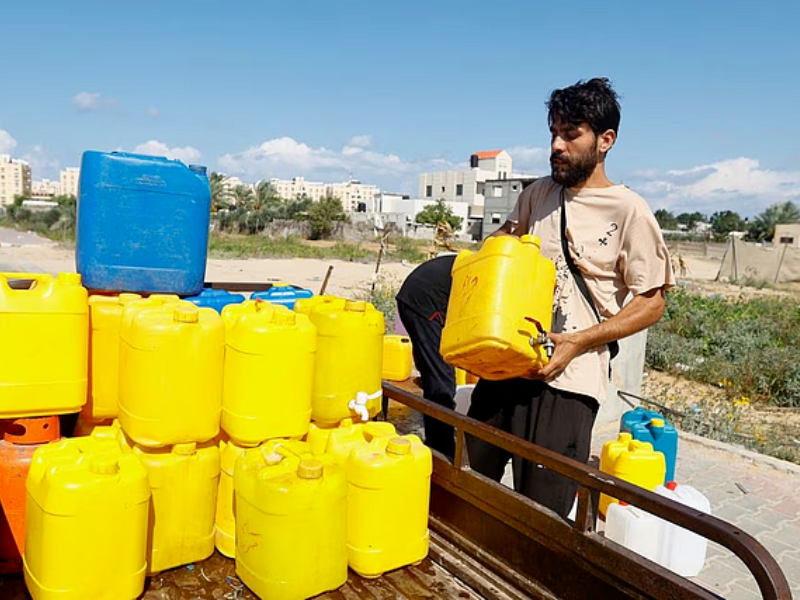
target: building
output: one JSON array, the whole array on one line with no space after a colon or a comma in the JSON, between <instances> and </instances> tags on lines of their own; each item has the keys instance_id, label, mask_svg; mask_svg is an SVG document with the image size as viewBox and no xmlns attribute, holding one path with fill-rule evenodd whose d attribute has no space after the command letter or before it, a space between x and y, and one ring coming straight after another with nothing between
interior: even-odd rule
<instances>
[{"instance_id":1,"label":"building","mask_svg":"<svg viewBox=\"0 0 800 600\"><path fill-rule=\"evenodd\" d=\"M10 205L14 202L15 196L21 195L26 196L30 196L32 185L31 170L28 163L22 160L12 158L8 155L0 155L0 207Z\"/></svg>"},{"instance_id":2,"label":"building","mask_svg":"<svg viewBox=\"0 0 800 600\"><path fill-rule=\"evenodd\" d=\"M800 248L800 223L794 223L790 224L776 224L773 240L773 245L787 245L791 247L796 247Z\"/></svg>"},{"instance_id":3,"label":"building","mask_svg":"<svg viewBox=\"0 0 800 600\"><path fill-rule=\"evenodd\" d=\"M270 179L270 183L282 199L293 199L306 197L316 202L327 196L339 198L346 212L355 212L361 209L369 210L374 201L374 197L381 192L377 186L362 183L352 179L346 182L329 184L320 182L310 182L301 177L296 177L289 180L282 180L275 178Z\"/></svg>"},{"instance_id":4,"label":"building","mask_svg":"<svg viewBox=\"0 0 800 600\"><path fill-rule=\"evenodd\" d=\"M61 194L61 186L60 182L54 181L47 179L37 181L33 180L31 188L31 195L37 198L51 198Z\"/></svg>"},{"instance_id":5,"label":"building","mask_svg":"<svg viewBox=\"0 0 800 600\"><path fill-rule=\"evenodd\" d=\"M538 178L534 177L514 177L507 179L486 180L485 185L485 193L484 216L482 224L481 238L484 239L494 232L506 222L508 216L513 209L523 189Z\"/></svg>"},{"instance_id":6,"label":"building","mask_svg":"<svg viewBox=\"0 0 800 600\"><path fill-rule=\"evenodd\" d=\"M67 168L60 171L60 194L66 196L72 196L77 198L79 189L79 184L80 168Z\"/></svg>"},{"instance_id":7,"label":"building","mask_svg":"<svg viewBox=\"0 0 800 600\"><path fill-rule=\"evenodd\" d=\"M383 214L390 214L399 213L405 215L405 219L406 223L415 223L416 215L420 212L427 206L435 204L438 200L422 199L412 199L398 195L387 195L382 198L380 205L379 212ZM453 215L462 219L461 228L455 233L462 234L467 233L470 224L468 218L469 208L465 202L453 202L445 201L445 205L451 209Z\"/></svg>"},{"instance_id":8,"label":"building","mask_svg":"<svg viewBox=\"0 0 800 600\"><path fill-rule=\"evenodd\" d=\"M512 172L512 158L505 150L494 150L493 151L477 152L470 157L469 168L461 170L430 173L424 173L419 176L418 197L425 199L436 200L443 198L446 202L464 203L469 207L469 219L478 221L484 217L484 202L485 184L487 180L501 180L508 179Z\"/></svg>"}]
</instances>

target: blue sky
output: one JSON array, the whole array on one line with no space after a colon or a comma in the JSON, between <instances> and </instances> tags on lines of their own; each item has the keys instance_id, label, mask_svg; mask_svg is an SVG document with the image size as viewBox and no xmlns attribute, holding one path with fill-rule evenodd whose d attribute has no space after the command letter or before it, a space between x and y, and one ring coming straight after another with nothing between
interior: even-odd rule
<instances>
[{"instance_id":1,"label":"blue sky","mask_svg":"<svg viewBox=\"0 0 800 600\"><path fill-rule=\"evenodd\" d=\"M210 2L140 0L129 2L19 0L3 3L0 72L0 151L31 161L36 179L57 177L59 168L78 165L83 150L121 150L165 154L253 181L263 178L300 176L319 181L344 181L350 176L386 189L416 194L418 173L464 167L474 151L505 148L514 157L514 171L547 175L548 135L544 103L550 91L596 75L609 77L622 97L623 114L619 140L608 159L608 174L640 192L655 208L708 213L729 209L750 217L775 202L800 200L800 2L650 2L424 1L278 0Z\"/></svg>"}]
</instances>

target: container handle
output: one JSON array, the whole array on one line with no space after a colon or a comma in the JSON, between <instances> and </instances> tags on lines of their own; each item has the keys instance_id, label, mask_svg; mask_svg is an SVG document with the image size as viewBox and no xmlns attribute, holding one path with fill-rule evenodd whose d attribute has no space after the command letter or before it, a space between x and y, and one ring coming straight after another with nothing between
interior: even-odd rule
<instances>
[{"instance_id":1,"label":"container handle","mask_svg":"<svg viewBox=\"0 0 800 600\"><path fill-rule=\"evenodd\" d=\"M13 272L0 272L0 284L4 288L10 291L31 291L46 285L48 290L52 286L54 278L52 274ZM32 282L22 288L19 283L10 283L12 282Z\"/></svg>"}]
</instances>

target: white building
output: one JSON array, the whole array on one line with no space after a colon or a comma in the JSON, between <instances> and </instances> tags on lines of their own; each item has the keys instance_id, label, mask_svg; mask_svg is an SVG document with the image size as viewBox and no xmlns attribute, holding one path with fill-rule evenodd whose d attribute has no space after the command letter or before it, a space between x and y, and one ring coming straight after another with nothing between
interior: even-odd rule
<instances>
[{"instance_id":1,"label":"white building","mask_svg":"<svg viewBox=\"0 0 800 600\"><path fill-rule=\"evenodd\" d=\"M73 196L77 198L79 189L79 184L80 168L67 168L60 171L60 194L66 196Z\"/></svg>"},{"instance_id":2,"label":"white building","mask_svg":"<svg viewBox=\"0 0 800 600\"><path fill-rule=\"evenodd\" d=\"M436 200L443 198L447 202L467 204L469 211L469 217L479 219L483 217L485 186L486 180L501 180L506 179L512 174L512 157L502 149L493 151L477 152L471 156L469 168L465 170L424 173L419 176L418 196L425 199Z\"/></svg>"},{"instance_id":3,"label":"white building","mask_svg":"<svg viewBox=\"0 0 800 600\"><path fill-rule=\"evenodd\" d=\"M0 206L9 205L13 203L15 196L19 195L30 196L32 186L31 171L29 164L22 160L12 158L8 155L0 155Z\"/></svg>"},{"instance_id":4,"label":"white building","mask_svg":"<svg viewBox=\"0 0 800 600\"><path fill-rule=\"evenodd\" d=\"M382 213L403 213L406 217L406 222L411 223L416 221L416 215L426 207L431 205L436 204L437 200L422 199L411 199L397 195L385 194L381 199L376 207L376 211ZM454 215L462 219L461 228L455 233L466 233L468 226L469 206L463 202L453 202L445 201L445 206L449 207Z\"/></svg>"},{"instance_id":5,"label":"white building","mask_svg":"<svg viewBox=\"0 0 800 600\"><path fill-rule=\"evenodd\" d=\"M61 186L60 182L54 181L47 179L37 181L33 180L31 188L31 195L38 198L51 198L60 195L61 191Z\"/></svg>"},{"instance_id":6,"label":"white building","mask_svg":"<svg viewBox=\"0 0 800 600\"><path fill-rule=\"evenodd\" d=\"M281 198L289 200L303 197L307 197L316 202L327 196L340 198L345 212L353 212L358 210L360 202L364 204L367 210L369 210L375 196L380 193L380 189L376 186L362 183L356 180L339 183L327 183L306 181L303 177L296 177L289 180L282 180L275 178L270 179L270 183Z\"/></svg>"}]
</instances>

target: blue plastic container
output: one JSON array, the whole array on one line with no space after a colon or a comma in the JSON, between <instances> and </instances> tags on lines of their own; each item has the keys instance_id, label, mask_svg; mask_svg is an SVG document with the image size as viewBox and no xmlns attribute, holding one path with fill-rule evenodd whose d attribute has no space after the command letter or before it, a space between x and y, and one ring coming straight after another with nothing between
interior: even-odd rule
<instances>
[{"instance_id":1,"label":"blue plastic container","mask_svg":"<svg viewBox=\"0 0 800 600\"><path fill-rule=\"evenodd\" d=\"M279 283L273 285L269 290L256 292L251 295L251 299L258 299L285 306L290 309L294 309L295 301L302 298L309 298L314 295L313 291L284 283Z\"/></svg>"},{"instance_id":2,"label":"blue plastic container","mask_svg":"<svg viewBox=\"0 0 800 600\"><path fill-rule=\"evenodd\" d=\"M220 313L224 307L230 304L237 304L245 301L245 296L237 293L232 293L228 291L209 288L205 288L199 295L183 298L186 300L200 307L206 307L211 308Z\"/></svg>"},{"instance_id":3,"label":"blue plastic container","mask_svg":"<svg viewBox=\"0 0 800 600\"><path fill-rule=\"evenodd\" d=\"M86 287L92 290L120 292L169 293L194 296L202 291L206 264L210 214L210 189L205 167L188 166L179 161L166 158L115 152L111 153L86 151L82 159L77 210L76 245L76 265Z\"/></svg>"},{"instance_id":4,"label":"blue plastic container","mask_svg":"<svg viewBox=\"0 0 800 600\"><path fill-rule=\"evenodd\" d=\"M654 450L663 453L665 457L666 469L664 484L675 479L675 467L677 455L678 433L674 426L666 421L664 417L655 411L648 411L641 407L625 412L621 419L620 432L627 431L632 434L633 439L651 443Z\"/></svg>"}]
</instances>

